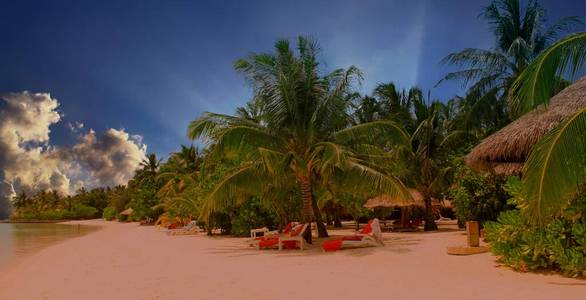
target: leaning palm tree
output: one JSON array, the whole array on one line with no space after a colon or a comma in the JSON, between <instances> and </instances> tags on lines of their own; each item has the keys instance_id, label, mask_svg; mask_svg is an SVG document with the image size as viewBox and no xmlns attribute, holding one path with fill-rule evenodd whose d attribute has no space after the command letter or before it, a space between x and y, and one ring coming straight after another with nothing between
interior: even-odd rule
<instances>
[{"instance_id":1,"label":"leaning palm tree","mask_svg":"<svg viewBox=\"0 0 586 300\"><path fill-rule=\"evenodd\" d=\"M576 194L586 183L586 116L586 107L565 120L548 133L537 143L524 166L523 178L525 203L524 207L533 221L539 224L544 224L549 219L557 214L569 204ZM582 32L571 35L561 40L545 50L526 69L515 82L511 91L511 98L514 105L521 113L541 105L546 105L553 94L555 87L554 82L560 77L566 75L573 75L585 72L586 62L586 33Z\"/></svg>"},{"instance_id":2,"label":"leaning palm tree","mask_svg":"<svg viewBox=\"0 0 586 300\"><path fill-rule=\"evenodd\" d=\"M220 209L236 201L246 200L248 195L262 194L267 187L287 189L294 183L300 192L303 204L302 215L304 222L316 221L319 237L328 236L313 192L318 188L324 188L333 182L351 194L364 196L374 192L384 192L401 197L410 198L402 183L396 178L383 172L372 162L383 150L372 145L387 133L397 131L397 127L393 122L380 121L349 127L350 119L347 112L353 84L362 79L359 70L352 66L347 69L338 69L326 75L321 74L317 58L318 48L316 43L306 37L298 37L298 54L292 50L287 40L278 40L275 45L275 54L254 54L235 63L236 70L242 73L251 84L254 92L254 100L262 105L261 121L208 113L191 123L188 131L191 138L205 137L211 145L211 157L236 158L242 163L218 184L209 196L204 208L207 213ZM311 234L306 234L306 239L311 242Z\"/></svg>"}]
</instances>

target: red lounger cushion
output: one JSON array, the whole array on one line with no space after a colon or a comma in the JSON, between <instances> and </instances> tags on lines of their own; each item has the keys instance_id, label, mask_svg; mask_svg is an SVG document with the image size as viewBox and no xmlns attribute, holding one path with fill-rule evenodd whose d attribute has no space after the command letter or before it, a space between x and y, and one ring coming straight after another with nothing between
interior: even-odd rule
<instances>
[{"instance_id":1,"label":"red lounger cushion","mask_svg":"<svg viewBox=\"0 0 586 300\"><path fill-rule=\"evenodd\" d=\"M259 242L259 247L262 248L266 248L273 247L278 245L279 238L277 237L275 238L261 239ZM283 241L283 248L288 249L293 249L297 248L297 246L295 241Z\"/></svg>"},{"instance_id":2,"label":"red lounger cushion","mask_svg":"<svg viewBox=\"0 0 586 300\"><path fill-rule=\"evenodd\" d=\"M336 251L341 249L342 247L343 240L341 239L335 239L337 240L333 240L325 241L322 246L323 250L327 252L332 251Z\"/></svg>"}]
</instances>

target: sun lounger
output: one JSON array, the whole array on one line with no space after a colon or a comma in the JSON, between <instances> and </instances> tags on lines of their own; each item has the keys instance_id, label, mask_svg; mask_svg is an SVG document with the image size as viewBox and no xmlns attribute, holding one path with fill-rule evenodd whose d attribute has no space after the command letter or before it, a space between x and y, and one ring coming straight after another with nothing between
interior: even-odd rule
<instances>
[{"instance_id":1,"label":"sun lounger","mask_svg":"<svg viewBox=\"0 0 586 300\"><path fill-rule=\"evenodd\" d=\"M304 244L303 237L303 233L308 229L308 224L298 224L291 229L290 232L279 235L271 235L264 237L260 237L253 241L252 245L254 245L258 251L262 248L271 248L278 247L281 251L283 248L292 249L296 248L298 243L301 250L303 250Z\"/></svg>"},{"instance_id":2,"label":"sun lounger","mask_svg":"<svg viewBox=\"0 0 586 300\"><path fill-rule=\"evenodd\" d=\"M263 236L265 237L273 235L278 235L280 231L276 230L270 231L267 227L263 227L263 228L252 229L250 230L250 234L252 239L256 239L261 237ZM291 222L287 224L282 233L285 234L289 233L293 226L294 226L300 223L296 222ZM259 236L259 233L262 233L262 236Z\"/></svg>"},{"instance_id":3,"label":"sun lounger","mask_svg":"<svg viewBox=\"0 0 586 300\"><path fill-rule=\"evenodd\" d=\"M327 241L323 243L322 249L327 252L328 251L335 251L346 248L350 248L369 247L373 246L384 245L382 241L382 234L379 220L375 218L368 223L361 231L353 235L349 236L345 236L341 238Z\"/></svg>"},{"instance_id":4,"label":"sun lounger","mask_svg":"<svg viewBox=\"0 0 586 300\"><path fill-rule=\"evenodd\" d=\"M201 230L198 225L197 227L196 221L192 221L183 227L178 229L174 229L167 231L168 236L169 235L185 235L198 234Z\"/></svg>"}]
</instances>

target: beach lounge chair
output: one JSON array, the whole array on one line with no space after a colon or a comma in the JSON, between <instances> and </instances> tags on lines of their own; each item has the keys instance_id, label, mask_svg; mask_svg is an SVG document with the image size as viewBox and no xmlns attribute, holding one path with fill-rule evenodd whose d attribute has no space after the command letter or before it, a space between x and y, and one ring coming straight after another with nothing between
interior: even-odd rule
<instances>
[{"instance_id":1,"label":"beach lounge chair","mask_svg":"<svg viewBox=\"0 0 586 300\"><path fill-rule=\"evenodd\" d=\"M256 239L253 243L257 250L264 248L274 248L275 246L282 250L283 248L292 249L296 248L299 242L299 247L302 251L304 247L303 233L308 229L308 224L297 224L287 233L279 235L271 235L264 237L260 237Z\"/></svg>"},{"instance_id":2,"label":"beach lounge chair","mask_svg":"<svg viewBox=\"0 0 586 300\"><path fill-rule=\"evenodd\" d=\"M327 241L323 243L322 249L327 252L328 251L335 251L346 248L353 248L368 247L375 246L384 245L382 241L382 233L379 220L376 218L369 222L361 231L353 235L349 236L345 236L341 238Z\"/></svg>"},{"instance_id":3,"label":"beach lounge chair","mask_svg":"<svg viewBox=\"0 0 586 300\"><path fill-rule=\"evenodd\" d=\"M188 224L181 228L177 229L168 230L167 233L169 235L185 235L198 234L201 230L198 225L197 227L196 221L192 221L188 223Z\"/></svg>"},{"instance_id":4,"label":"beach lounge chair","mask_svg":"<svg viewBox=\"0 0 586 300\"><path fill-rule=\"evenodd\" d=\"M267 227L263 227L263 228L252 229L250 230L250 234L252 239L258 239L262 237L267 237L273 235L278 235L280 231L276 230L270 231ZM282 233L285 234L289 233L291 231L292 227L300 223L297 222L291 222L287 224ZM258 236L259 232L260 233L264 234L262 236Z\"/></svg>"}]
</instances>

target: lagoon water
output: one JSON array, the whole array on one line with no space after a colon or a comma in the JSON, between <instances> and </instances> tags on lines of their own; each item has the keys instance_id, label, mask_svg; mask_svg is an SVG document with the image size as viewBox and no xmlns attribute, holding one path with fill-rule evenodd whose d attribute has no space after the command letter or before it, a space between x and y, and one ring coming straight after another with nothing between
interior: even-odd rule
<instances>
[{"instance_id":1,"label":"lagoon water","mask_svg":"<svg viewBox=\"0 0 586 300\"><path fill-rule=\"evenodd\" d=\"M65 239L80 236L88 233L97 230L97 227L80 225L56 224L38 223L24 223L20 224L0 223L0 271L6 268L20 259Z\"/></svg>"}]
</instances>

